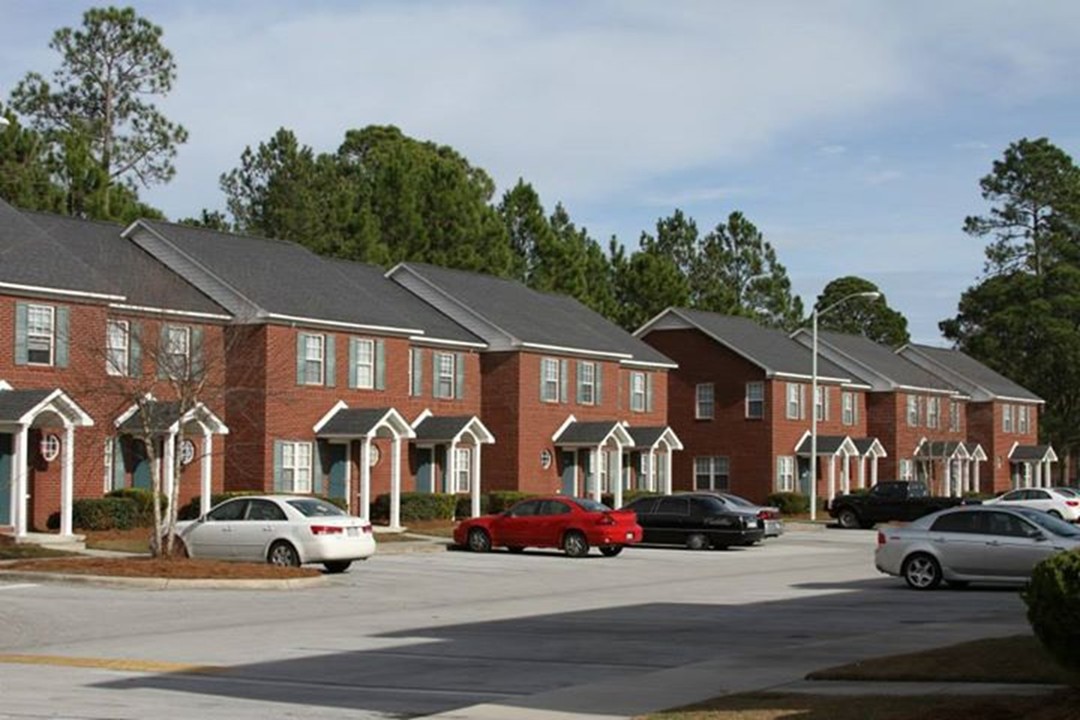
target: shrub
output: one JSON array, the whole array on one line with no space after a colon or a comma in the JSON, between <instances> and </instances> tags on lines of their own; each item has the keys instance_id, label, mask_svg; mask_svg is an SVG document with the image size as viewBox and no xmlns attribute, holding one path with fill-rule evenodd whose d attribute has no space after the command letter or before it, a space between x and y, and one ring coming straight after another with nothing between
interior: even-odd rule
<instances>
[{"instance_id":1,"label":"shrub","mask_svg":"<svg viewBox=\"0 0 1080 720\"><path fill-rule=\"evenodd\" d=\"M622 506L625 506L637 499L641 497L650 496L658 496L660 493L653 491L634 489L629 489L623 491ZM601 502L609 507L614 508L614 495L611 493L603 493Z\"/></svg>"},{"instance_id":2,"label":"shrub","mask_svg":"<svg viewBox=\"0 0 1080 720\"><path fill-rule=\"evenodd\" d=\"M122 488L108 492L106 497L115 498L130 498L134 503L136 508L134 521L136 527L151 527L153 523L153 492L143 488ZM159 503L164 513L166 503L166 497L162 496Z\"/></svg>"},{"instance_id":3,"label":"shrub","mask_svg":"<svg viewBox=\"0 0 1080 720\"><path fill-rule=\"evenodd\" d=\"M801 493L791 492L775 492L766 497L765 504L769 506L776 506L783 515L804 514L809 512L810 508L809 498Z\"/></svg>"},{"instance_id":4,"label":"shrub","mask_svg":"<svg viewBox=\"0 0 1080 720\"><path fill-rule=\"evenodd\" d=\"M72 520L74 528L86 530L95 530L130 529L136 526L135 520L138 513L138 507L136 501L129 497L107 497L75 500L72 505Z\"/></svg>"},{"instance_id":5,"label":"shrub","mask_svg":"<svg viewBox=\"0 0 1080 720\"><path fill-rule=\"evenodd\" d=\"M513 505L520 501L534 496L532 494L516 491L494 491L488 494L489 513L501 513Z\"/></svg>"},{"instance_id":6,"label":"shrub","mask_svg":"<svg viewBox=\"0 0 1080 720\"><path fill-rule=\"evenodd\" d=\"M454 515L455 518L466 518L471 517L471 495L458 495ZM480 514L485 515L490 513L490 497L486 494L481 494L480 499Z\"/></svg>"},{"instance_id":7,"label":"shrub","mask_svg":"<svg viewBox=\"0 0 1080 720\"><path fill-rule=\"evenodd\" d=\"M991 493L968 491L969 492L964 492L962 497L966 504L975 504L995 497L995 495Z\"/></svg>"},{"instance_id":8,"label":"shrub","mask_svg":"<svg viewBox=\"0 0 1080 720\"><path fill-rule=\"evenodd\" d=\"M458 495L419 492L403 492L401 496L400 509L402 522L423 520L452 519L458 500ZM372 504L372 516L382 519L390 518L390 494L382 494L377 496Z\"/></svg>"},{"instance_id":9,"label":"shrub","mask_svg":"<svg viewBox=\"0 0 1080 720\"><path fill-rule=\"evenodd\" d=\"M1022 596L1028 607L1027 616L1035 634L1050 653L1062 666L1074 671L1080 671L1080 551L1073 550L1057 554L1044 560L1035 566L1030 583Z\"/></svg>"}]
</instances>

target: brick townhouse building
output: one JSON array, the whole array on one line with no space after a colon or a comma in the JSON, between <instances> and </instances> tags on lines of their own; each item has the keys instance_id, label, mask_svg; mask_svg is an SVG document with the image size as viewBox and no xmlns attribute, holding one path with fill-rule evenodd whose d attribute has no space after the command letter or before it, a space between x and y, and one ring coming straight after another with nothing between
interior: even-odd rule
<instances>
[{"instance_id":1,"label":"brick townhouse building","mask_svg":"<svg viewBox=\"0 0 1080 720\"><path fill-rule=\"evenodd\" d=\"M967 437L984 450L987 462L980 467L976 476L978 490L998 493L1014 488L1052 485L1051 467L1059 460L1051 445L1038 443L1038 418L1044 399L960 351L911 343L897 350L900 355L957 388L965 395Z\"/></svg>"},{"instance_id":2,"label":"brick townhouse building","mask_svg":"<svg viewBox=\"0 0 1080 720\"><path fill-rule=\"evenodd\" d=\"M819 358L818 426L817 462L811 463L811 352L782 331L764 327L751 319L670 307L634 333L678 364L669 380L669 421L686 447L675 464L676 489L728 490L761 503L771 491L796 491L808 493L812 466L819 496L823 498L877 481L879 465L888 455L869 426L866 383L824 357Z\"/></svg>"},{"instance_id":3,"label":"brick townhouse building","mask_svg":"<svg viewBox=\"0 0 1080 720\"><path fill-rule=\"evenodd\" d=\"M113 488L149 485L151 475L144 439L154 443L159 458L181 453L181 502L224 487L220 436L228 432L221 419L224 376L222 341L227 314L215 303L120 237L121 226L18 211L0 200L0 524L19 536L56 526L62 535L71 535L72 502L78 497L96 497ZM206 366L208 381L203 401L179 418L170 372L190 361ZM162 478L167 488L174 481L171 464L162 464Z\"/></svg>"}]
</instances>

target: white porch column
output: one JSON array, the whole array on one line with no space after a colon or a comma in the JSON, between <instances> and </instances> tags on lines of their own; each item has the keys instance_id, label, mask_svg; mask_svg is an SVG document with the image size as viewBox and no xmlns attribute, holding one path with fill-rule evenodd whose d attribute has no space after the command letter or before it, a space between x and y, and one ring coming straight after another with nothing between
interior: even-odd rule
<instances>
[{"instance_id":1,"label":"white porch column","mask_svg":"<svg viewBox=\"0 0 1080 720\"><path fill-rule=\"evenodd\" d=\"M392 442L390 518L390 529L400 529L401 470L401 459L402 443L399 435L394 435ZM448 463L453 467L453 459Z\"/></svg>"},{"instance_id":2,"label":"white porch column","mask_svg":"<svg viewBox=\"0 0 1080 720\"><path fill-rule=\"evenodd\" d=\"M863 490L866 486L866 460L865 456L860 456L858 468L858 487Z\"/></svg>"},{"instance_id":3,"label":"white porch column","mask_svg":"<svg viewBox=\"0 0 1080 720\"><path fill-rule=\"evenodd\" d=\"M1043 487L1042 466L1042 462L1037 462L1039 463L1034 463L1034 487Z\"/></svg>"},{"instance_id":4,"label":"white porch column","mask_svg":"<svg viewBox=\"0 0 1080 720\"><path fill-rule=\"evenodd\" d=\"M443 486L442 491L448 494L457 492L456 476L455 474L457 442L453 439L447 449L446 460L444 469Z\"/></svg>"},{"instance_id":5,"label":"white porch column","mask_svg":"<svg viewBox=\"0 0 1080 720\"><path fill-rule=\"evenodd\" d=\"M615 466L613 476L613 506L615 510L622 506L624 478L623 477L623 453L620 445L614 454L615 458Z\"/></svg>"},{"instance_id":6,"label":"white porch column","mask_svg":"<svg viewBox=\"0 0 1080 720\"><path fill-rule=\"evenodd\" d=\"M607 461L599 447L590 450L591 460L590 466L591 470L592 492L593 499L600 503L602 495L600 463ZM585 482L589 483L589 477Z\"/></svg>"},{"instance_id":7,"label":"white porch column","mask_svg":"<svg viewBox=\"0 0 1080 720\"><path fill-rule=\"evenodd\" d=\"M481 513L481 448L482 446L478 440L473 447L472 477L470 485L471 493L471 517L479 517Z\"/></svg>"},{"instance_id":8,"label":"white porch column","mask_svg":"<svg viewBox=\"0 0 1080 720\"><path fill-rule=\"evenodd\" d=\"M15 434L15 450L13 459L15 476L14 480L15 502L11 504L14 516L15 537L25 537L28 531L27 515L28 511L28 445L29 427L21 424Z\"/></svg>"},{"instance_id":9,"label":"white porch column","mask_svg":"<svg viewBox=\"0 0 1080 720\"><path fill-rule=\"evenodd\" d=\"M843 493L846 494L850 493L851 489L850 484L850 456L844 455L842 459L841 472L841 485L843 489Z\"/></svg>"},{"instance_id":10,"label":"white porch column","mask_svg":"<svg viewBox=\"0 0 1080 720\"><path fill-rule=\"evenodd\" d=\"M957 494L953 479L954 481L952 470L953 463L951 459L944 459L944 480L946 491L946 495L950 496L954 496Z\"/></svg>"},{"instance_id":11,"label":"white porch column","mask_svg":"<svg viewBox=\"0 0 1080 720\"><path fill-rule=\"evenodd\" d=\"M371 476L370 459L371 437L364 437L361 445L360 472L361 477L360 482L360 511L359 515L365 523L370 522L370 506Z\"/></svg>"},{"instance_id":12,"label":"white porch column","mask_svg":"<svg viewBox=\"0 0 1080 720\"><path fill-rule=\"evenodd\" d=\"M976 492L980 492L980 460L975 458L974 462L973 473L974 473L973 480L973 490Z\"/></svg>"},{"instance_id":13,"label":"white porch column","mask_svg":"<svg viewBox=\"0 0 1080 720\"><path fill-rule=\"evenodd\" d=\"M72 509L74 489L73 484L74 442L74 426L69 422L65 422L65 432L63 444L63 453L61 487L61 502L60 535L69 537L72 533Z\"/></svg>"},{"instance_id":14,"label":"white porch column","mask_svg":"<svg viewBox=\"0 0 1080 720\"><path fill-rule=\"evenodd\" d=\"M960 481L961 495L970 491L969 484L969 470L970 462L967 460L960 460L959 465Z\"/></svg>"},{"instance_id":15,"label":"white porch column","mask_svg":"<svg viewBox=\"0 0 1080 720\"><path fill-rule=\"evenodd\" d=\"M829 461L828 484L828 495L830 502L836 497L836 480L835 473L836 469L835 464L836 459L835 456L830 456Z\"/></svg>"},{"instance_id":16,"label":"white porch column","mask_svg":"<svg viewBox=\"0 0 1080 720\"><path fill-rule=\"evenodd\" d=\"M654 447L650 449L648 456L648 473L646 479L646 489L651 492L655 492L661 487L659 481L660 475L656 465L658 456Z\"/></svg>"},{"instance_id":17,"label":"white porch column","mask_svg":"<svg viewBox=\"0 0 1080 720\"><path fill-rule=\"evenodd\" d=\"M673 458L670 451L663 455L661 461L663 465L662 480L663 484L662 488L665 495L671 495L673 491Z\"/></svg>"},{"instance_id":18,"label":"white porch column","mask_svg":"<svg viewBox=\"0 0 1080 720\"><path fill-rule=\"evenodd\" d=\"M176 432L169 432L165 437L163 444L163 493L167 499L166 503L172 503L172 493L174 485L177 479L175 477L175 468Z\"/></svg>"},{"instance_id":19,"label":"white porch column","mask_svg":"<svg viewBox=\"0 0 1080 720\"><path fill-rule=\"evenodd\" d=\"M871 460L871 485L876 485L878 481L878 469L879 459L877 455L874 455Z\"/></svg>"},{"instance_id":20,"label":"white porch column","mask_svg":"<svg viewBox=\"0 0 1080 720\"><path fill-rule=\"evenodd\" d=\"M200 459L200 515L208 512L211 506L212 484L213 434L208 430L204 430L202 438L202 455Z\"/></svg>"},{"instance_id":21,"label":"white porch column","mask_svg":"<svg viewBox=\"0 0 1080 720\"><path fill-rule=\"evenodd\" d=\"M1044 461L1045 465L1044 475L1045 487L1052 487L1053 484L1051 470L1051 461L1048 459Z\"/></svg>"}]
</instances>

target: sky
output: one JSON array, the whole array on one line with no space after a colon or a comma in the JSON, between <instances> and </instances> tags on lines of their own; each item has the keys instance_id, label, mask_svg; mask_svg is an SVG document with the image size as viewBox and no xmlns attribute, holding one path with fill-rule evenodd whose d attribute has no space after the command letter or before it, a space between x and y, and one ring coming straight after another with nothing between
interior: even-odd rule
<instances>
[{"instance_id":1,"label":"sky","mask_svg":"<svg viewBox=\"0 0 1080 720\"><path fill-rule=\"evenodd\" d=\"M164 28L163 42L175 55L179 79L157 106L191 133L176 159L177 175L171 183L141 191L142 198L175 219L225 207L217 178L239 164L240 154L285 126L317 151L334 151L350 128L392 123L412 137L449 145L492 176L500 194L522 178L534 185L549 212L558 202L604 246L612 235L632 250L641 234L678 208L693 218L703 234L740 210L770 241L807 309L832 279L853 274L877 283L889 305L907 316L913 341L945 346L937 322L955 315L961 294L981 278L986 240L962 233L964 217L988 212L977 183L1016 139L1046 137L1075 158L1080 150L1080 95L1076 81L1080 58L1080 4L1071 0L832 1L622 0L386 1L176 0L132 3L139 13ZM31 69L49 76L59 58L47 45L56 28L80 25L82 12L96 3L52 0L0 0L0 99Z\"/></svg>"}]
</instances>

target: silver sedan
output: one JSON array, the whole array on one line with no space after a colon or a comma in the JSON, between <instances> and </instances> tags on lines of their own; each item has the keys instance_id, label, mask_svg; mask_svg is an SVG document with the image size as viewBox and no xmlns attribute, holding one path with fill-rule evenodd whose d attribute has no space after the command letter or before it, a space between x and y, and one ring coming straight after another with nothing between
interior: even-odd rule
<instances>
[{"instance_id":1,"label":"silver sedan","mask_svg":"<svg viewBox=\"0 0 1080 720\"><path fill-rule=\"evenodd\" d=\"M878 532L875 565L880 572L902 577L911 588L921 590L935 589L942 581L953 586L964 586L972 582L993 582L1022 583L1028 580L1035 564L1056 553L1080 547L1080 529L1043 512L1025 508L974 506L962 506L936 512L918 519L903 527L881 527Z\"/></svg>"},{"instance_id":2,"label":"silver sedan","mask_svg":"<svg viewBox=\"0 0 1080 720\"><path fill-rule=\"evenodd\" d=\"M376 547L371 525L324 500L303 496L243 496L224 501L196 520L177 523L177 536L182 545L181 552L193 557L260 562L286 566L298 566L304 563L322 563L328 572L344 572L354 560L363 560L374 554Z\"/></svg>"}]
</instances>

